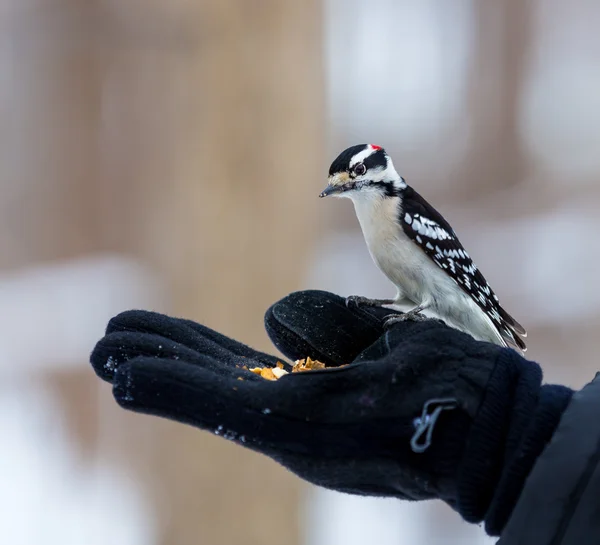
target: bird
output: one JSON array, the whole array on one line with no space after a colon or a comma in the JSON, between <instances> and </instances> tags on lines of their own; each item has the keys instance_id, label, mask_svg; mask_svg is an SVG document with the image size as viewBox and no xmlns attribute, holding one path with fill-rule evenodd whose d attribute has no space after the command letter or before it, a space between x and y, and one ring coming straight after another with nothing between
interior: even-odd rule
<instances>
[{"instance_id":1,"label":"bird","mask_svg":"<svg viewBox=\"0 0 600 545\"><path fill-rule=\"evenodd\" d=\"M390 314L383 319L385 329L400 321L428 319L421 311L430 310L449 326L467 333L477 340L511 348L522 354L527 348L524 339L527 335L526 329L502 307L498 298L459 240L456 234L446 219L398 174L391 158L382 146L371 144L358 144L343 150L331 164L326 187L319 195L351 199L371 257L378 267L397 288L396 298L392 299L372 299L353 295L346 298L346 305L368 306L407 305L412 309L402 314Z\"/></svg>"}]
</instances>

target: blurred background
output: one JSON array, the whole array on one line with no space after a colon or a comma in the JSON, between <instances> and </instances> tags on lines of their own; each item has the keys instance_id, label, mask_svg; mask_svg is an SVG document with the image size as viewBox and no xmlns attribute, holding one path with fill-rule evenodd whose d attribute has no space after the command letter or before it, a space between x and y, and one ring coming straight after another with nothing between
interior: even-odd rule
<instances>
[{"instance_id":1,"label":"blurred background","mask_svg":"<svg viewBox=\"0 0 600 545\"><path fill-rule=\"evenodd\" d=\"M246 545L472 544L492 543L480 527L469 527L441 503L407 505L400 502L347 497L309 487L271 461L195 429L122 411L88 365L88 355L110 317L125 308L146 308L194 319L259 348L272 349L262 327L263 311L292 290L321 287L344 295L391 296L395 291L370 261L350 201L319 201L330 161L347 145L370 142L386 146L401 174L445 214L506 306L529 329L529 356L543 364L547 381L578 387L593 377L600 318L600 292L597 287L600 184L600 3L593 0L478 2L474 0L169 0L4 0L0 6L0 323L0 481L0 529L7 544Z\"/></svg>"}]
</instances>

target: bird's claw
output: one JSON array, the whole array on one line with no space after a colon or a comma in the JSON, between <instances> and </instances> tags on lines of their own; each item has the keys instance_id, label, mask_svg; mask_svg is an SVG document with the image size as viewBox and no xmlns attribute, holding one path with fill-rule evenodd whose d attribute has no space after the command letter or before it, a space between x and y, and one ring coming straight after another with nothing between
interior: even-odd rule
<instances>
[{"instance_id":1,"label":"bird's claw","mask_svg":"<svg viewBox=\"0 0 600 545\"><path fill-rule=\"evenodd\" d=\"M383 325L384 329L388 329L393 325L400 322L410 321L414 321L418 322L427 320L428 318L422 314L420 310L418 311L410 311L405 313L399 314L392 314L387 316L383 318Z\"/></svg>"},{"instance_id":2,"label":"bird's claw","mask_svg":"<svg viewBox=\"0 0 600 545\"><path fill-rule=\"evenodd\" d=\"M368 299L364 297L355 295L350 295L352 296L348 296L345 300L346 307L349 307L353 305L357 307L369 300Z\"/></svg>"}]
</instances>

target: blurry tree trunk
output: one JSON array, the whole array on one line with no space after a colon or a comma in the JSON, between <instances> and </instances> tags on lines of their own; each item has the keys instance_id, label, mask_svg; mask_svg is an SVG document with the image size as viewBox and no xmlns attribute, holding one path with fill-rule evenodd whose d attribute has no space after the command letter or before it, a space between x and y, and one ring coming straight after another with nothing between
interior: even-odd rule
<instances>
[{"instance_id":1,"label":"blurry tree trunk","mask_svg":"<svg viewBox=\"0 0 600 545\"><path fill-rule=\"evenodd\" d=\"M319 2L235 1L204 3L175 12L180 22L196 20L202 32L188 36L177 53L139 50L113 57L109 72L117 105L116 120L139 108L138 120L146 109L159 104L172 137L160 136L160 148L137 150L147 159L136 164L142 169L132 174L140 186L135 195L144 199L134 207L139 229L133 246L160 268L169 281L173 297L173 312L202 322L262 349L268 347L261 316L272 302L301 286L315 231L314 222L321 165L321 107L322 79L320 61L321 40ZM298 542L299 482L270 461L211 436L180 426L161 423L154 453L160 511L165 514L164 544L190 544L194 543L262 545ZM140 124L120 122L115 147L136 146ZM160 151L171 159L162 173L154 158ZM164 130L161 125L143 129L150 134Z\"/></svg>"},{"instance_id":2,"label":"blurry tree trunk","mask_svg":"<svg viewBox=\"0 0 600 545\"><path fill-rule=\"evenodd\" d=\"M206 323L257 347L268 348L261 317L270 303L301 286L315 233L315 205L322 175L322 138L321 5L318 1L296 2L225 0L154 2L97 0L83 4L70 0L60 0L49 6L42 1L23 7L17 1L2 14L2 53L12 70L8 94L0 100L3 109L2 178L7 189L0 242L5 268L108 250L136 256L160 272L172 296L170 312ZM299 542L297 517L299 481L271 461L185 426L129 414L109 405L112 438L118 440L123 463L144 476L153 490L162 543L170 545L209 544L279 545ZM92 446L99 409L92 395L81 413L81 391L96 392L97 380L83 361L82 371L49 378L76 419L75 438ZM138 427L153 430L140 450Z\"/></svg>"},{"instance_id":3,"label":"blurry tree trunk","mask_svg":"<svg viewBox=\"0 0 600 545\"><path fill-rule=\"evenodd\" d=\"M476 32L472 49L471 66L468 77L467 98L471 145L462 164L453 175L454 180L449 184L453 189L453 194L460 199L519 184L527 173L528 165L521 147L518 126L520 97L527 75L529 46L533 38L532 29L533 5L529 0L507 0L503 2L474 2Z\"/></svg>"}]
</instances>

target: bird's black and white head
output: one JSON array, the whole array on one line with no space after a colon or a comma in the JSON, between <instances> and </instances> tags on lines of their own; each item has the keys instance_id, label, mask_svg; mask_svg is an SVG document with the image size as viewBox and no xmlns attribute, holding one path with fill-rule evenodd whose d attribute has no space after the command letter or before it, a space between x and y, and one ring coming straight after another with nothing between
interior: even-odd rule
<instances>
[{"instance_id":1,"label":"bird's black and white head","mask_svg":"<svg viewBox=\"0 0 600 545\"><path fill-rule=\"evenodd\" d=\"M320 197L333 196L350 198L354 201L366 198L398 196L402 190L407 186L402 177L397 173L391 159L382 147L371 144L359 144L346 149L334 160L330 167L327 187L321 192Z\"/></svg>"}]
</instances>

